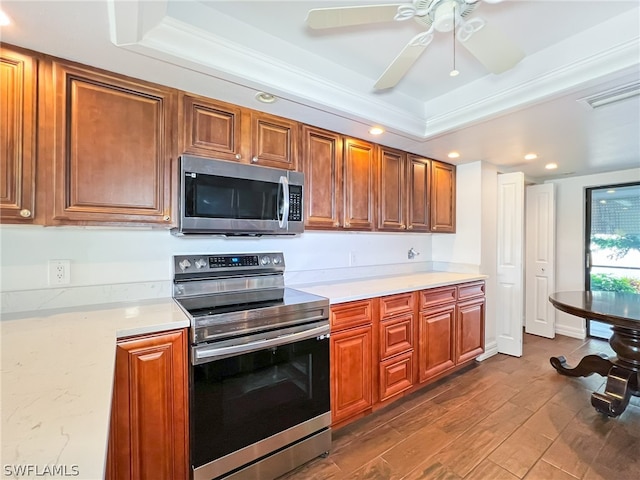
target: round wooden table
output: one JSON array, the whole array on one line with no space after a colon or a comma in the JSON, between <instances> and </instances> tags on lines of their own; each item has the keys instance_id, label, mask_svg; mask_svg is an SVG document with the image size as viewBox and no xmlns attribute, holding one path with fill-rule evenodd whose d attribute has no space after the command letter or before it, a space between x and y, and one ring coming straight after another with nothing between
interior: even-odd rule
<instances>
[{"instance_id":1,"label":"round wooden table","mask_svg":"<svg viewBox=\"0 0 640 480\"><path fill-rule=\"evenodd\" d=\"M628 404L631 395L640 396L640 294L593 291L569 291L550 294L549 301L559 310L582 318L597 320L610 324L612 328L612 335L609 342L617 357L609 358L603 354L584 356L576 367L568 367L565 357L551 357L550 363L559 373L569 376L586 376L597 373L608 378L604 393L593 392L591 400L592 405L600 412L613 417L620 415Z\"/></svg>"}]
</instances>

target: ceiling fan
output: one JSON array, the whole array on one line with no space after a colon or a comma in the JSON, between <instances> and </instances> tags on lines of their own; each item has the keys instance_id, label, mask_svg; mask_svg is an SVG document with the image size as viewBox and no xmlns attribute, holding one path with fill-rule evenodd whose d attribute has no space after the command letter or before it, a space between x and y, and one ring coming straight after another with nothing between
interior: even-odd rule
<instances>
[{"instance_id":1,"label":"ceiling fan","mask_svg":"<svg viewBox=\"0 0 640 480\"><path fill-rule=\"evenodd\" d=\"M425 26L427 30L413 37L387 68L374 85L374 89L379 90L387 89L395 86L409 70L432 41L435 31L446 32L454 30L457 40L492 73L499 74L512 68L525 56L521 49L512 43L500 30L490 27L483 19L478 17L467 19L481 1L479 0L413 0L408 4L392 4L336 7L312 9L308 13L306 21L308 26L313 29L321 29L407 20L413 18L419 23ZM481 0L488 3L498 3L503 0Z\"/></svg>"}]
</instances>

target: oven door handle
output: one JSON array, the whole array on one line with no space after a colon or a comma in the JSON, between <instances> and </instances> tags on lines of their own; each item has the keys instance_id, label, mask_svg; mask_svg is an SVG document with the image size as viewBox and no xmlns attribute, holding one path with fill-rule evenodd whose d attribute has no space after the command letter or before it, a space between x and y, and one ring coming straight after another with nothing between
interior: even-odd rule
<instances>
[{"instance_id":1,"label":"oven door handle","mask_svg":"<svg viewBox=\"0 0 640 480\"><path fill-rule=\"evenodd\" d=\"M320 340L325 339L330 337L330 329L329 325L325 325L294 333L259 340L245 344L221 347L214 345L209 345L197 346L193 348L193 354L192 363L195 365L224 358L261 350L267 348L280 346L316 337Z\"/></svg>"}]
</instances>

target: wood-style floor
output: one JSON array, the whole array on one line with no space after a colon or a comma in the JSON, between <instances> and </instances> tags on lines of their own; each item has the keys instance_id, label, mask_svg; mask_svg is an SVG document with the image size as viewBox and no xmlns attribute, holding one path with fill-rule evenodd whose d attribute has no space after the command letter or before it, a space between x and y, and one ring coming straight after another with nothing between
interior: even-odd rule
<instances>
[{"instance_id":1,"label":"wood-style floor","mask_svg":"<svg viewBox=\"0 0 640 480\"><path fill-rule=\"evenodd\" d=\"M549 364L549 356L565 355L570 365L575 365L586 354L602 352L613 355L606 341L580 340L559 336L552 340L525 334L523 357L517 358L499 354L392 404L333 433L332 450L327 458L317 458L284 476L279 480L310 479L370 479L515 480L520 478L542 480L611 480L640 479L640 398L634 397L624 413L616 418L609 418L596 412L589 402L592 391L604 389L605 379L597 374L584 378L572 378L559 375Z\"/></svg>"}]
</instances>

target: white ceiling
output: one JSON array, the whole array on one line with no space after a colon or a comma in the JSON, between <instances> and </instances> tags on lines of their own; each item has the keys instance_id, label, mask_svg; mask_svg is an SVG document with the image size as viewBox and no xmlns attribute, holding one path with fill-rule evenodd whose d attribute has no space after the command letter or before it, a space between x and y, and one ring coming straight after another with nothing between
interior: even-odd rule
<instances>
[{"instance_id":1,"label":"white ceiling","mask_svg":"<svg viewBox=\"0 0 640 480\"><path fill-rule=\"evenodd\" d=\"M288 117L438 159L461 163L483 160L497 165L501 171L522 171L530 178L540 180L559 176L603 172L640 166L640 96L594 110L580 99L624 85L640 82L640 7L637 0L573 0L569 1L507 0L496 4L481 2L472 15L499 29L527 54L516 67L500 75L489 74L467 50L456 44L455 59L460 76L453 78L448 75L453 63L453 34L440 32L396 88L375 93L372 85L409 40L425 29L413 20L315 31L305 26L306 11L315 7L395 3L391 0L310 1L104 0L62 2L2 1L0 6L16 23L1 30L2 41ZM252 97L258 89L275 94L279 99L271 105L259 104ZM373 139L367 132L370 125L381 125L388 132ZM457 161L447 160L448 151L457 150L462 155ZM555 171L544 170L545 163L556 162L560 167ZM540 156L532 162L522 159L530 151Z\"/></svg>"}]
</instances>

